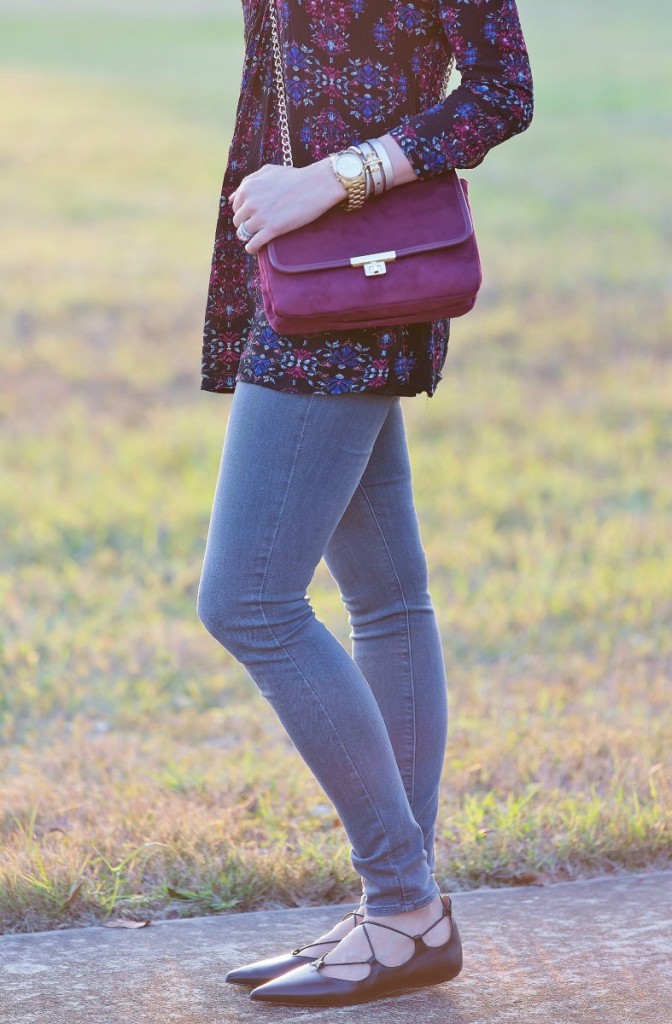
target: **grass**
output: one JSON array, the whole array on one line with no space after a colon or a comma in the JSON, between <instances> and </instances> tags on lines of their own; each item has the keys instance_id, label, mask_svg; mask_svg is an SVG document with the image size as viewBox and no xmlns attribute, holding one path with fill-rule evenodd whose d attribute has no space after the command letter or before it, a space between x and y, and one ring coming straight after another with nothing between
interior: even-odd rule
<instances>
[{"instance_id":1,"label":"grass","mask_svg":"<svg viewBox=\"0 0 672 1024\"><path fill-rule=\"evenodd\" d=\"M194 3L166 14L152 1L134 10L108 5L96 13L35 2L25 9L4 2L0 69L2 275L0 566L0 930L21 932L99 922L114 916L162 918L349 899L360 891L335 814L246 674L204 631L195 614L196 589L229 399L199 392L200 331L218 195L241 71L238 11ZM669 157L663 145L670 70L662 39L644 27L665 10L651 0L635 16L619 6L521 4L537 80L537 119L529 134L492 153L470 180L488 283L475 314L455 324L444 377L436 397L404 400L418 505L450 680L451 724L438 837L438 876L447 888L513 884L667 865L671 859L669 691L672 671L669 459L672 441L667 263ZM321 565L310 589L318 613L347 647L349 629L334 585Z\"/></svg>"}]
</instances>

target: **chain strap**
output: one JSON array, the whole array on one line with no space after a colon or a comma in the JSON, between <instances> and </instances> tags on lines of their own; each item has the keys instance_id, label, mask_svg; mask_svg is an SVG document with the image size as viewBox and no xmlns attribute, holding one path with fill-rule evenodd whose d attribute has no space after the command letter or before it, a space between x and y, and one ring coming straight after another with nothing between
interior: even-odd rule
<instances>
[{"instance_id":1,"label":"chain strap","mask_svg":"<svg viewBox=\"0 0 672 1024\"><path fill-rule=\"evenodd\" d=\"M450 79L455 68L456 60L455 62L455 57L454 53L451 57L446 70L443 83L442 94L442 99L446 96Z\"/></svg>"},{"instance_id":2,"label":"chain strap","mask_svg":"<svg viewBox=\"0 0 672 1024\"><path fill-rule=\"evenodd\" d=\"M271 21L273 54L275 87L278 104L278 109L283 155L283 162L285 166L293 166L293 160L289 128L289 124L283 67L277 21L276 0L268 0ZM447 91L449 81L455 66L455 58L453 54L446 70L443 86L443 96Z\"/></svg>"},{"instance_id":3,"label":"chain strap","mask_svg":"<svg viewBox=\"0 0 672 1024\"><path fill-rule=\"evenodd\" d=\"M275 83L283 154L283 162L285 166L292 166L293 162L289 126L286 95L284 81L283 66L281 54L276 11L276 0L268 0L270 11L272 34Z\"/></svg>"}]
</instances>

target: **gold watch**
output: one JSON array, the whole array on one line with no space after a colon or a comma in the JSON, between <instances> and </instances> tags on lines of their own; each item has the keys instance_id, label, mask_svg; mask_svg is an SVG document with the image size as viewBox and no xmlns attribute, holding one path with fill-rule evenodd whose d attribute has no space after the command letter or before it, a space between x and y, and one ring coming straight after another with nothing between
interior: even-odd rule
<instances>
[{"instance_id":1,"label":"gold watch","mask_svg":"<svg viewBox=\"0 0 672 1024\"><path fill-rule=\"evenodd\" d=\"M364 161L362 157L356 150L350 148L339 152L328 154L335 174L347 190L347 197L340 204L345 211L349 212L360 208L364 203L367 191L366 172Z\"/></svg>"}]
</instances>

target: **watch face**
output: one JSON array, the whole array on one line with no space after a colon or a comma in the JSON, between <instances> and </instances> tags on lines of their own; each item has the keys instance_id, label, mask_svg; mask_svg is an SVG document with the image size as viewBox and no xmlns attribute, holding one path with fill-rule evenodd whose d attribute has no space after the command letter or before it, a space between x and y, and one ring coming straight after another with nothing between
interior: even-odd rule
<instances>
[{"instance_id":1,"label":"watch face","mask_svg":"<svg viewBox=\"0 0 672 1024\"><path fill-rule=\"evenodd\" d=\"M362 170L362 161L355 153L345 152L339 155L336 162L338 173L347 179L355 179L361 176Z\"/></svg>"}]
</instances>

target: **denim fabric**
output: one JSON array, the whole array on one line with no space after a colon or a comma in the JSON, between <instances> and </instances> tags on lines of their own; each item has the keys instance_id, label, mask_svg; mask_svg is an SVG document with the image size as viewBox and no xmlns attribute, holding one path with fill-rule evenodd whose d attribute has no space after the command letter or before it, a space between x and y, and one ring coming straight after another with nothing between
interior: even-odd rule
<instances>
[{"instance_id":1,"label":"denim fabric","mask_svg":"<svg viewBox=\"0 0 672 1024\"><path fill-rule=\"evenodd\" d=\"M232 399L198 594L198 614L209 632L243 665L278 716L293 743L336 808L351 844L351 857L372 913L385 915L409 911L429 903L439 891L434 876L434 834L447 727L446 679L439 634L427 583L427 568L415 511L405 430L399 396L356 394L334 396L290 394L239 381ZM305 593L322 556L339 587L351 623L352 657L316 616Z\"/></svg>"}]
</instances>

